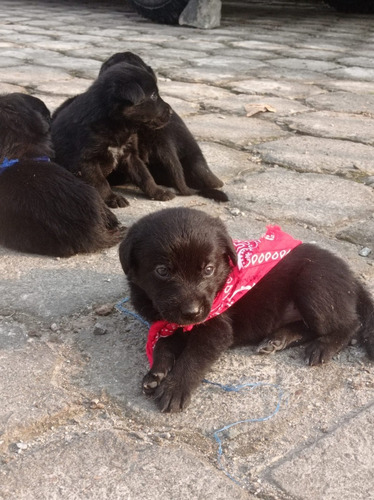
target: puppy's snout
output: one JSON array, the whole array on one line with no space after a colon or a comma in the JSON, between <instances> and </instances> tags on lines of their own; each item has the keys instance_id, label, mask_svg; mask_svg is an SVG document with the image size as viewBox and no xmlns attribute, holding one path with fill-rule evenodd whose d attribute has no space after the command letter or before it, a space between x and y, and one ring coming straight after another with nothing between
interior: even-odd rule
<instances>
[{"instance_id":1,"label":"puppy's snout","mask_svg":"<svg viewBox=\"0 0 374 500\"><path fill-rule=\"evenodd\" d=\"M172 114L172 108L168 104L164 102L165 106L164 105L164 110L162 114L163 119L167 121L168 120L169 120Z\"/></svg>"},{"instance_id":2,"label":"puppy's snout","mask_svg":"<svg viewBox=\"0 0 374 500\"><path fill-rule=\"evenodd\" d=\"M181 309L181 313L184 319L189 321L193 321L197 319L195 318L198 318L202 311L202 309L199 303L195 302L189 302L191 303L186 303Z\"/></svg>"}]
</instances>

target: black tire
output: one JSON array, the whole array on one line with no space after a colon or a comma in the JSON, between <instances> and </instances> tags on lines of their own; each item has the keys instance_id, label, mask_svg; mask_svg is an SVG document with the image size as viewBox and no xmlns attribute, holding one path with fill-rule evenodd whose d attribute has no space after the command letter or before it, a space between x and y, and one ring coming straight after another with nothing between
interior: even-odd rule
<instances>
[{"instance_id":1,"label":"black tire","mask_svg":"<svg viewBox=\"0 0 374 500\"><path fill-rule=\"evenodd\" d=\"M177 24L180 15L188 3L188 0L129 0L137 12L146 18L164 24Z\"/></svg>"},{"instance_id":2,"label":"black tire","mask_svg":"<svg viewBox=\"0 0 374 500\"><path fill-rule=\"evenodd\" d=\"M339 12L352 13L374 13L374 2L371 0L325 0L325 4L326 3L335 9Z\"/></svg>"}]
</instances>

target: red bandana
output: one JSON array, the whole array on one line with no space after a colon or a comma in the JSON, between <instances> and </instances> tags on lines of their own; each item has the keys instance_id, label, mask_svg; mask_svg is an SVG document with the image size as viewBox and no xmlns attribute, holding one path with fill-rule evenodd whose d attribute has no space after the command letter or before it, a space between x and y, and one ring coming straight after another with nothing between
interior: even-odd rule
<instances>
[{"instance_id":1,"label":"red bandana","mask_svg":"<svg viewBox=\"0 0 374 500\"><path fill-rule=\"evenodd\" d=\"M224 312L237 301L249 290L259 282L281 259L302 242L283 232L279 226L268 226L264 236L256 240L248 241L232 240L237 253L238 259L237 265L232 267L232 270L225 283L214 299L210 313L204 322ZM182 326L177 324L169 323L163 319L152 324L149 331L146 349L147 356L151 367L153 362L153 350L155 345L159 338L168 336L174 333L176 329L183 328L183 331L191 331L195 324Z\"/></svg>"}]
</instances>

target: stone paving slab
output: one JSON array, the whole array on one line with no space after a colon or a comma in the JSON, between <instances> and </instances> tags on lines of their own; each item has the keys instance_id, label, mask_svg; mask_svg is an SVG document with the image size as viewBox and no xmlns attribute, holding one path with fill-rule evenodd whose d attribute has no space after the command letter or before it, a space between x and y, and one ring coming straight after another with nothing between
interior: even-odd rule
<instances>
[{"instance_id":1,"label":"stone paving slab","mask_svg":"<svg viewBox=\"0 0 374 500\"><path fill-rule=\"evenodd\" d=\"M360 173L364 177L374 174L374 167L373 162L374 148L368 145L346 141L309 136L310 135L297 135L281 140L263 143L255 146L254 150L260 153L263 160L269 163L281 165L298 171L311 172L323 172L349 176L356 179Z\"/></svg>"},{"instance_id":2,"label":"stone paving slab","mask_svg":"<svg viewBox=\"0 0 374 500\"><path fill-rule=\"evenodd\" d=\"M311 95L319 94L325 92L324 90L316 85L307 83L305 84L297 82L289 82L286 80L270 79L263 78L259 79L243 79L243 81L232 81L227 84L233 91L251 94L260 94L278 97L285 97L291 99L299 99L308 97Z\"/></svg>"},{"instance_id":3,"label":"stone paving slab","mask_svg":"<svg viewBox=\"0 0 374 500\"><path fill-rule=\"evenodd\" d=\"M374 487L371 475L373 439L364 432L372 427L374 365L359 346L350 346L324 367L306 367L301 346L269 357L258 356L251 347L231 350L208 372L207 381L228 385L240 383L254 384L235 394L206 382L199 387L187 411L174 415L160 414L153 401L141 394L141 380L148 367L144 351L147 329L136 319L113 308L118 301L128 296L128 288L118 258L118 248L60 259L21 254L1 248L0 257L0 499L167 499L254 498L288 500L315 498L367 500ZM372 114L371 44L374 26L369 16L341 16L316 0L295 3L287 0L225 2L221 27L208 31L154 24L140 17L124 1L0 0L0 92L24 91L42 98L52 110L72 95L85 90L97 74L102 62L114 52L130 50L139 54L158 73L161 95L177 110L198 139L211 168L223 179L231 202L221 204L195 196L160 202L148 200L132 185L118 188L130 200L130 207L115 210L121 222L128 226L150 211L175 206L196 207L224 220L234 238L259 237L268 223L277 223L297 238L318 244L345 258L374 295L374 244ZM246 117L246 106L262 102L272 105L275 111ZM220 432L222 457L213 432L240 421L247 420ZM106 305L108 316L100 316L98 306ZM364 246L372 250L366 257L359 255Z\"/></svg>"},{"instance_id":4,"label":"stone paving slab","mask_svg":"<svg viewBox=\"0 0 374 500\"><path fill-rule=\"evenodd\" d=\"M241 500L248 500L256 498L243 490L209 464L199 459L185 447L160 445L136 435L131 437L128 433L105 428L103 424L87 424L87 430L81 430L76 422L63 429L24 452L19 456L15 466L11 463L1 471L0 498L17 498L21 500L61 498L99 500L119 499L144 500L159 498L174 500L185 498L204 499L213 497L218 499L237 498ZM40 466L35 472L35 462ZM135 471L134 463L138 464Z\"/></svg>"},{"instance_id":5,"label":"stone paving slab","mask_svg":"<svg viewBox=\"0 0 374 500\"><path fill-rule=\"evenodd\" d=\"M22 313L19 321L15 321L10 317L3 319L0 329L1 340L0 369L1 384L0 401L0 457L10 450L16 452L23 447L17 444L27 441L31 441L53 425L57 426L64 422L71 416L79 413L76 402L76 392L68 389L61 384L63 371L70 362L66 355L67 348L60 344L57 337L53 337L52 330L46 342L37 341L42 335L43 327L34 321L28 322L28 318Z\"/></svg>"},{"instance_id":6,"label":"stone paving slab","mask_svg":"<svg viewBox=\"0 0 374 500\"><path fill-rule=\"evenodd\" d=\"M209 140L215 142L219 142L228 145L237 145L241 147L247 147L253 144L259 143L265 140L272 140L289 134L275 124L271 123L255 118L240 117L234 116L226 116L218 113L215 115L209 114L192 116L186 117L185 122L195 136L202 140Z\"/></svg>"},{"instance_id":7,"label":"stone paving slab","mask_svg":"<svg viewBox=\"0 0 374 500\"><path fill-rule=\"evenodd\" d=\"M286 492L294 496L308 499L323 498L334 500L353 500L372 497L372 456L362 453L367 447L374 447L374 436L370 430L374 425L374 406L370 405L367 409L362 411L357 415L347 419L341 427L334 429L332 433L319 439L301 452L297 453L272 470L271 477L285 488ZM356 460L360 465L360 490L353 490L352 487L357 471L352 465ZM318 475L318 481L314 480ZM344 471L343 476L340 471Z\"/></svg>"},{"instance_id":8,"label":"stone paving slab","mask_svg":"<svg viewBox=\"0 0 374 500\"><path fill-rule=\"evenodd\" d=\"M366 144L374 145L374 119L369 117L353 115L353 114L322 111L315 111L310 113L301 113L296 117L284 118L282 122L288 124L290 128L306 134L315 135L320 137L342 139L346 139Z\"/></svg>"},{"instance_id":9,"label":"stone paving slab","mask_svg":"<svg viewBox=\"0 0 374 500\"><path fill-rule=\"evenodd\" d=\"M334 176L309 173L299 173L277 168L264 172L256 173L249 173L245 178L246 190L241 192L232 192L232 201L249 213L260 214L274 221L300 222L320 229L324 228L332 230L335 228L361 218L365 219L371 216L373 212L373 193L372 188Z\"/></svg>"},{"instance_id":10,"label":"stone paving slab","mask_svg":"<svg viewBox=\"0 0 374 500\"><path fill-rule=\"evenodd\" d=\"M325 94L311 97L306 100L307 104L317 109L322 109L346 113L355 113L369 116L374 114L374 95L355 96L355 100L352 100L352 94L348 92L337 92L333 94Z\"/></svg>"}]
</instances>

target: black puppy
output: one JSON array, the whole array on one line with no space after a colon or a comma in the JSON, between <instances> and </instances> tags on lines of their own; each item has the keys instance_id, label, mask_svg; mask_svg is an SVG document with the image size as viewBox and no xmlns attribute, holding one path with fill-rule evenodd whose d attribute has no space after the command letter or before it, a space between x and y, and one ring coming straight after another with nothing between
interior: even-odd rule
<instances>
[{"instance_id":1,"label":"black puppy","mask_svg":"<svg viewBox=\"0 0 374 500\"><path fill-rule=\"evenodd\" d=\"M142 124L138 130L138 142L140 155L147 165L153 177L157 183L174 188L182 195L196 194L219 201L228 201L227 195L221 191L215 189L223 186L223 182L215 176L208 166L200 147L183 121L173 109L169 122L163 127L157 129L149 127L147 123ZM156 79L154 71L138 56L130 52L123 52L115 54L102 64L100 74L104 73L113 66L119 67L124 64L130 64L145 70Z\"/></svg>"},{"instance_id":2,"label":"black puppy","mask_svg":"<svg viewBox=\"0 0 374 500\"><path fill-rule=\"evenodd\" d=\"M268 353L280 350L298 341L309 341L306 347L306 360L312 366L328 361L355 337L365 344L370 357L374 360L374 304L369 294L343 261L331 253L312 244L303 244L284 233L277 227L269 227L265 237L246 243L231 239L221 221L197 210L181 208L158 211L143 218L132 226L120 247L120 260L130 285L132 303L137 311L152 324L147 345L147 352L152 368L143 380L143 392L153 394L161 411L180 411L189 403L193 390L197 387L212 364L228 348L236 345L259 344L259 352Z\"/></svg>"},{"instance_id":3,"label":"black puppy","mask_svg":"<svg viewBox=\"0 0 374 500\"><path fill-rule=\"evenodd\" d=\"M127 200L112 191L107 179L110 174L117 170L128 180L140 187L148 197L160 200L169 200L175 196L172 192L157 185L139 155L137 131L145 122L150 129L162 127L168 122L172 110L159 96L155 77L145 70L129 64L123 64L119 66L115 66L99 76L86 92L68 100L57 109L52 118L52 138L56 153L56 161L89 184L96 188L107 205L114 208L128 205Z\"/></svg>"},{"instance_id":4,"label":"black puppy","mask_svg":"<svg viewBox=\"0 0 374 500\"><path fill-rule=\"evenodd\" d=\"M118 220L106 206L94 188L77 179L69 172L49 159L54 155L50 137L50 114L44 103L39 98L17 93L0 96L0 244L15 250L46 255L66 257L81 252L91 252L114 245L119 242L124 233L120 231Z\"/></svg>"}]
</instances>

